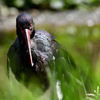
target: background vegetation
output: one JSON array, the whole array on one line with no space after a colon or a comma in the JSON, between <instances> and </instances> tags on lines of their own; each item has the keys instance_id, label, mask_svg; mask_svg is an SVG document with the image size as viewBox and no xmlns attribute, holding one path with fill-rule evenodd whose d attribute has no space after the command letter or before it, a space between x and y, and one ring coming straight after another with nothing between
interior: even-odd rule
<instances>
[{"instance_id":1,"label":"background vegetation","mask_svg":"<svg viewBox=\"0 0 100 100\"><path fill-rule=\"evenodd\" d=\"M54 35L54 36L58 38L56 40L65 47L67 48L67 49L71 54L74 59L77 66L77 78L75 77L71 77L71 79L70 84L65 83L65 80L60 80L64 84L61 84L61 90L63 94L63 100L73 100L71 99L78 100L86 100L86 99L90 100L94 99L96 100L100 100L100 88L99 90L100 84L100 35L100 26L99 24L88 25L81 25L73 24L73 23L69 25L68 24L59 26L60 25L56 25L41 23L43 24L37 25L36 23L36 29L43 29ZM11 30L0 30L0 100L35 100L35 96L29 91L19 83L16 80L12 74L12 81L9 83L7 76L6 63L7 56L6 55L8 50L10 46L14 41L16 37L16 33L15 28ZM98 0L70 0L70 3L69 0L47 0L49 1L43 0L3 0L5 1L0 1L2 5L6 5L8 9L11 7L15 7L19 12L26 11L33 9L37 9L40 11L45 9L50 11L53 10L54 12L61 11L59 12L69 9L76 10L74 9L85 10L89 10L100 5L100 1ZM50 98L48 94L43 97L39 98L41 100L47 100ZM52 99L52 100L56 100L56 92L54 92ZM9 91L9 84L11 89ZM0 20L0 23L2 23L2 20ZM50 80L52 83L52 78ZM54 83L51 84L55 84L55 80ZM60 71L59 74L61 74Z\"/></svg>"},{"instance_id":2,"label":"background vegetation","mask_svg":"<svg viewBox=\"0 0 100 100\"><path fill-rule=\"evenodd\" d=\"M87 7L95 6L99 6L100 5L100 1L98 0L69 0L71 1L67 0L47 0L49 1L45 0L4 0L4 2L8 7L12 7L12 6L17 8L20 9L24 9L22 10L33 8L33 7L39 9L45 9L60 10L71 9L80 7L81 6L89 6Z\"/></svg>"}]
</instances>

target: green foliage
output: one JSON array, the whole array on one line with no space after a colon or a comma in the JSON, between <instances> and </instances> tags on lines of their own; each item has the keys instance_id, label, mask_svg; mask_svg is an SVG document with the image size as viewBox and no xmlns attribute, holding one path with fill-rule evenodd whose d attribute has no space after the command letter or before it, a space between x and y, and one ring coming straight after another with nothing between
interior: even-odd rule
<instances>
[{"instance_id":1,"label":"green foliage","mask_svg":"<svg viewBox=\"0 0 100 100\"><path fill-rule=\"evenodd\" d=\"M93 6L99 6L100 5L100 1L98 0L4 0L3 2L9 7L15 7L22 10L26 10L32 8L41 9L45 9L60 10L69 9L78 8L82 8L82 9Z\"/></svg>"}]
</instances>

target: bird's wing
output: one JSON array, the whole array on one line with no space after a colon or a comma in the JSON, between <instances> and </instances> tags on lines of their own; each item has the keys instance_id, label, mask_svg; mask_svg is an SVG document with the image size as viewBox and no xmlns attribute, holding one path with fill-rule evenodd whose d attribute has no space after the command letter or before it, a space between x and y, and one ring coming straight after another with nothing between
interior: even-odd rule
<instances>
[{"instance_id":1,"label":"bird's wing","mask_svg":"<svg viewBox=\"0 0 100 100\"><path fill-rule=\"evenodd\" d=\"M35 35L35 40L37 48L44 60L47 59L48 60L52 59L53 54L52 49L52 42L51 44L52 40L55 40L55 37L50 34L46 31L42 30L36 30Z\"/></svg>"},{"instance_id":2,"label":"bird's wing","mask_svg":"<svg viewBox=\"0 0 100 100\"><path fill-rule=\"evenodd\" d=\"M68 51L54 39L57 39L52 35L47 32L48 31L40 30L36 30L35 35L35 39L37 46L37 48L41 53L44 58L52 59L53 60L58 59L56 60L61 60L62 62L62 60L66 62L65 65L67 62L67 66L70 66L71 69L71 67L76 68L75 62L74 61L72 57Z\"/></svg>"},{"instance_id":3,"label":"bird's wing","mask_svg":"<svg viewBox=\"0 0 100 100\"><path fill-rule=\"evenodd\" d=\"M61 84L61 88L60 86L61 90L67 89L66 88L70 90L69 88L71 87L65 87L69 85L66 84L70 84L70 83L74 77L75 80L77 76L76 76L77 74L75 73L77 73L75 69L76 69L76 65L73 58L69 52L60 44L54 39L56 38L52 36L52 35L45 31L37 31L35 37L36 37L36 41L38 48L38 50L40 50L42 54L42 57L46 58L45 57L46 55L48 59L45 59L50 63L49 67L50 68L46 67L47 68L46 70L48 75L52 82L52 79L55 85L58 80ZM53 86L53 89L52 87L54 93L55 89ZM64 94L66 93L61 92ZM41 35L38 35L39 34ZM51 60L48 60L49 59Z\"/></svg>"}]
</instances>

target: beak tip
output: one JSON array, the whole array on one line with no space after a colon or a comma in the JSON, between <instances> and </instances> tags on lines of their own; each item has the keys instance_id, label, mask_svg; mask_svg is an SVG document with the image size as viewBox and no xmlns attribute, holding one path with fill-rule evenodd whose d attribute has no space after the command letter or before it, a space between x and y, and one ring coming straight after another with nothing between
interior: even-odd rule
<instances>
[{"instance_id":1,"label":"beak tip","mask_svg":"<svg viewBox=\"0 0 100 100\"><path fill-rule=\"evenodd\" d=\"M31 65L33 68L34 64L34 63L32 63Z\"/></svg>"}]
</instances>

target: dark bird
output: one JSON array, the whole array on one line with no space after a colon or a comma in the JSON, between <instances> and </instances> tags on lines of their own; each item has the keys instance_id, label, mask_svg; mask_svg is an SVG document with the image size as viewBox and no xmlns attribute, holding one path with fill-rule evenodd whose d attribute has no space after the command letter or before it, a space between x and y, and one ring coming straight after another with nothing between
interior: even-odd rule
<instances>
[{"instance_id":1,"label":"dark bird","mask_svg":"<svg viewBox=\"0 0 100 100\"><path fill-rule=\"evenodd\" d=\"M15 77L20 83L23 79L23 84L30 90L32 91L35 90L35 92L39 90L40 89L44 91L45 91L49 88L50 84L50 81L49 81L47 68L49 68L52 74L53 71L54 72L57 74L59 70L59 68L61 69L62 67L62 74L64 74L67 78L68 76L64 73L66 73L65 66L68 70L66 71L68 71L71 69L75 69L76 67L76 66L72 57L65 48L58 43L55 39L56 39L54 36L43 30L35 30L35 26L33 21L33 17L29 14L25 12L21 14L16 18L16 32L18 37L17 37L15 41L10 48L7 55L7 63L8 77L9 75L9 69L11 69L11 70L15 76ZM30 83L32 87L34 88L30 87Z\"/></svg>"}]
</instances>

